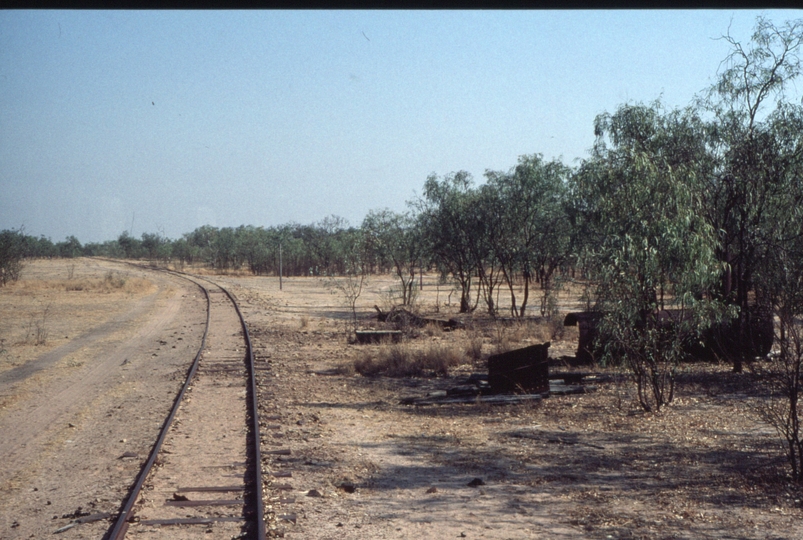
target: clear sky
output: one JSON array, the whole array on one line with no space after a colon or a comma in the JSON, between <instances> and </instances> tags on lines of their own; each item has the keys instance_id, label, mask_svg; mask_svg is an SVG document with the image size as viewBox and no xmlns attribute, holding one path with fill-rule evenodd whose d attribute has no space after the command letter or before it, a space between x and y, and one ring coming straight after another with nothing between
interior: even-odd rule
<instances>
[{"instance_id":1,"label":"clear sky","mask_svg":"<svg viewBox=\"0 0 803 540\"><path fill-rule=\"evenodd\" d=\"M335 213L358 227L369 210L387 207L399 211L419 193L428 175L467 170L481 183L485 169L509 170L520 155L538 153L574 166L593 145L593 117L627 102L650 102L660 97L668 107L684 106L715 80L718 66L728 53L728 43L714 39L726 32L747 43L758 14L779 23L803 17L803 11L692 11L198 11L186 12L0 11L0 229L24 227L26 234L47 236L57 242L72 234L84 243L114 239L126 229L138 237L144 232L159 232L173 239L200 226L278 225L290 222L308 224Z\"/></svg>"}]
</instances>

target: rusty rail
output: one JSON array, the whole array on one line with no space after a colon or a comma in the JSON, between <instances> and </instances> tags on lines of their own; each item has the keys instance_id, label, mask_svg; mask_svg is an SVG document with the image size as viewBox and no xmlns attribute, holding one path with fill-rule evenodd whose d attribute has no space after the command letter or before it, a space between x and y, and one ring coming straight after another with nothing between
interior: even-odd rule
<instances>
[{"instance_id":1,"label":"rusty rail","mask_svg":"<svg viewBox=\"0 0 803 540\"><path fill-rule=\"evenodd\" d=\"M139 474L119 515L111 532L107 537L110 540L120 540L124 539L128 529L134 505L138 498L142 487L154 464L184 397L198 369L202 353L205 347L210 322L211 308L211 299L208 289L196 281L196 279L207 281L224 292L232 302L239 317L245 339L249 381L248 390L251 395L250 408L254 463L254 504L256 508L256 540L266 540L266 532L262 494L263 487L257 393L253 350L249 332L241 311L234 296L225 288L207 279L196 276L191 277L180 272L157 269L184 278L193 283L203 291L207 301L207 313L206 324L200 346L191 366L188 371L187 377L173 404L172 408L161 429L160 434L150 453L149 457ZM141 266L128 263L141 269Z\"/></svg>"}]
</instances>

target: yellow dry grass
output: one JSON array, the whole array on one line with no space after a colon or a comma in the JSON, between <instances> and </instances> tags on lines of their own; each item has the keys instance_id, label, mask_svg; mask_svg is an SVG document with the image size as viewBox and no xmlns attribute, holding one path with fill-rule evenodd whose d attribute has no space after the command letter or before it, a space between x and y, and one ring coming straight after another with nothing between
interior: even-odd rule
<instances>
[{"instance_id":1,"label":"yellow dry grass","mask_svg":"<svg viewBox=\"0 0 803 540\"><path fill-rule=\"evenodd\" d=\"M365 376L378 375L384 375L392 377L444 376L448 374L449 370L465 363L466 359L461 353L445 344L428 343L424 348L414 346L408 342L393 344L382 344L372 350L364 350L354 362L355 371Z\"/></svg>"},{"instance_id":2,"label":"yellow dry grass","mask_svg":"<svg viewBox=\"0 0 803 540\"><path fill-rule=\"evenodd\" d=\"M47 291L84 292L105 293L120 292L132 294L146 293L152 290L153 286L152 282L142 278L132 277L120 272L110 270L102 277L88 277L56 279L23 279L9 286L9 292L13 291L23 293L39 293Z\"/></svg>"},{"instance_id":3,"label":"yellow dry grass","mask_svg":"<svg viewBox=\"0 0 803 540\"><path fill-rule=\"evenodd\" d=\"M38 260L26 262L21 279L0 289L0 373L22 365L124 312L132 301L155 292L157 285L146 279L130 275L126 271L112 270L103 263L89 259L57 260Z\"/></svg>"}]
</instances>

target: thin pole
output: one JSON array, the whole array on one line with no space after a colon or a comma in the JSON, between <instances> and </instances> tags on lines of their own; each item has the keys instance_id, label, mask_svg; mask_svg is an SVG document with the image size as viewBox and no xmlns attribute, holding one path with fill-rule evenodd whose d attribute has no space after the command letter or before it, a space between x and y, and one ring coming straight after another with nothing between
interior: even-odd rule
<instances>
[{"instance_id":1,"label":"thin pole","mask_svg":"<svg viewBox=\"0 0 803 540\"><path fill-rule=\"evenodd\" d=\"M280 243L279 249L280 261L279 270L280 286L280 290L282 290L282 244Z\"/></svg>"},{"instance_id":2,"label":"thin pole","mask_svg":"<svg viewBox=\"0 0 803 540\"><path fill-rule=\"evenodd\" d=\"M420 290L423 290L423 262L424 261L420 260L419 270L420 284L419 286Z\"/></svg>"}]
</instances>

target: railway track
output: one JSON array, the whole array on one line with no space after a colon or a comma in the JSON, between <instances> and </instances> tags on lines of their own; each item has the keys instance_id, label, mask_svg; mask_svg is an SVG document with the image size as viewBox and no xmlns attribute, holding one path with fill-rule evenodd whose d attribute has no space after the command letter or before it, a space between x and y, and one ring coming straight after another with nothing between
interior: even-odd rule
<instances>
[{"instance_id":1,"label":"railway track","mask_svg":"<svg viewBox=\"0 0 803 540\"><path fill-rule=\"evenodd\" d=\"M262 473L254 357L248 329L235 299L230 292L214 282L195 276L170 272L194 283L205 293L207 301L207 321L202 343L158 438L107 538L111 540L121 540L133 532L138 540L169 537L173 539L213 537L266 539L266 532L262 490Z\"/></svg>"}]
</instances>

